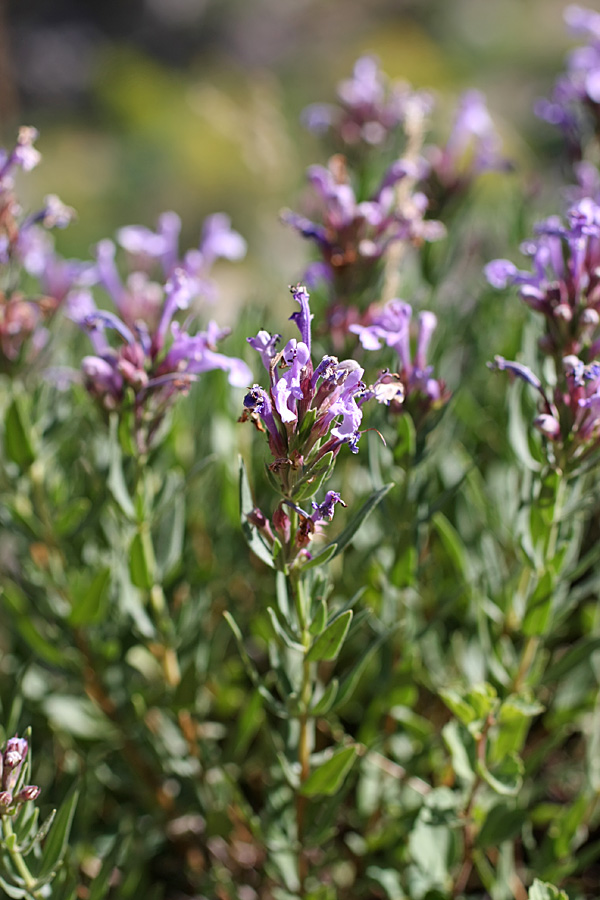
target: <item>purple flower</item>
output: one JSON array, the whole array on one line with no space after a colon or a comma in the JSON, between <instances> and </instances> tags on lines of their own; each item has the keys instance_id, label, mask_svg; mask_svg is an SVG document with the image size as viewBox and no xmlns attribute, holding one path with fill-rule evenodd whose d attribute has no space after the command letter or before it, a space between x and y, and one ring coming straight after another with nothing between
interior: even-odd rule
<instances>
[{"instance_id":1,"label":"purple flower","mask_svg":"<svg viewBox=\"0 0 600 900\"><path fill-rule=\"evenodd\" d=\"M427 148L426 155L432 169L432 177L438 184L431 189L435 192L448 194L463 191L477 175L487 171L508 171L512 166L502 153L502 143L487 108L484 95L476 90L468 90L462 94L459 100L449 138L444 146L432 146ZM439 196L437 202L442 203Z\"/></svg>"},{"instance_id":2,"label":"purple flower","mask_svg":"<svg viewBox=\"0 0 600 900\"><path fill-rule=\"evenodd\" d=\"M535 112L539 117L560 128L566 137L572 155L576 160L583 156L585 142L590 130L597 131L600 109L600 16L598 12L573 5L566 8L564 14L565 21L572 34L587 41L584 45L577 48L569 54L565 73L559 77L555 85L551 100L542 99L535 104Z\"/></svg>"},{"instance_id":3,"label":"purple flower","mask_svg":"<svg viewBox=\"0 0 600 900\"><path fill-rule=\"evenodd\" d=\"M241 388L251 382L251 371L243 361L218 352L217 344L230 333L211 321L205 330L191 334L191 320L183 326L173 319L177 312L187 309L196 294L197 282L185 269L176 267L164 284L151 283L143 272L131 273L128 280L129 290L123 287L114 262L114 245L110 242L102 242L98 249L98 266L101 282L112 294L120 311L124 309L128 315L123 317L109 311L97 309L89 290L79 290L72 295L69 306L71 318L89 333L95 355L86 356L82 362L84 382L89 392L106 411L132 409L138 451L146 452L161 421L178 394L185 392L201 374L216 369L226 370L230 384ZM131 285L135 276L139 279L147 300L150 283L156 287L156 307L151 308L145 317L143 304L132 305Z\"/></svg>"},{"instance_id":4,"label":"purple flower","mask_svg":"<svg viewBox=\"0 0 600 900\"><path fill-rule=\"evenodd\" d=\"M275 460L270 467L279 479L282 494L290 499L299 491L308 492L313 481L318 485L316 473L320 462L330 451L334 458L343 444L348 444L352 452L357 452L365 387L362 381L363 369L353 360L338 361L336 357L326 356L314 368L310 353L312 317L307 290L299 284L292 292L301 309L291 317L299 329L301 340L291 339L280 353L274 353L274 342L266 332L259 332L258 337L247 340L259 352L269 376L268 391L255 384L246 396L241 421L250 419L259 429L267 433L271 451Z\"/></svg>"},{"instance_id":5,"label":"purple flower","mask_svg":"<svg viewBox=\"0 0 600 900\"><path fill-rule=\"evenodd\" d=\"M23 785L22 781L25 777L22 773L28 754L28 740L15 736L7 741L0 756L0 815L15 815L21 803L32 801L38 798L41 792L39 787L32 785Z\"/></svg>"},{"instance_id":6,"label":"purple flower","mask_svg":"<svg viewBox=\"0 0 600 900\"><path fill-rule=\"evenodd\" d=\"M437 325L437 318L432 312L424 311L419 314L415 354L411 356L411 327L412 310L411 305L395 298L378 311L370 313L370 325L350 325L348 330L358 335L362 346L368 350L379 350L385 345L397 352L399 365L397 375L384 370L369 392L380 402L390 406L399 412L403 405L413 408L417 406L425 413L429 408L442 406L449 399L443 382L432 377L433 368L427 365L426 358L432 335Z\"/></svg>"},{"instance_id":7,"label":"purple flower","mask_svg":"<svg viewBox=\"0 0 600 900\"><path fill-rule=\"evenodd\" d=\"M315 243L322 258L319 269L311 265L311 274L320 276L331 283L337 295L348 293L348 281L361 283L384 256L391 244L400 241L420 243L440 239L446 233L440 222L424 219L427 208L427 199L423 193L409 191L402 205L398 204L396 186L404 179L414 180L423 177L427 169L424 161L415 162L399 159L388 167L375 191L368 200L358 202L342 157L336 156L329 161L328 167L314 165L308 169L308 178L319 197L322 214L322 225L292 211L282 211L282 220L295 228L301 235Z\"/></svg>"},{"instance_id":8,"label":"purple flower","mask_svg":"<svg viewBox=\"0 0 600 900\"><path fill-rule=\"evenodd\" d=\"M408 117L418 112L422 116L428 115L432 105L432 96L424 92L414 92L406 82L391 82L380 68L377 58L369 54L358 59L354 66L352 77L341 82L337 91L339 105L318 103L307 107L302 114L302 121L308 129L322 135L331 128L338 139L351 146L364 142L368 145L378 147L386 144Z\"/></svg>"},{"instance_id":9,"label":"purple flower","mask_svg":"<svg viewBox=\"0 0 600 900\"><path fill-rule=\"evenodd\" d=\"M73 211L62 203L56 195L47 195L41 209L28 215L24 214L14 190L14 175L17 169L29 171L39 163L40 155L33 145L38 131L24 126L19 132L16 147L10 152L0 150L0 264L12 267L0 297L0 370L12 372L22 365L34 363L47 343L49 335L47 325L61 305L70 289L85 276L88 269L85 264L61 259L56 253L48 229L65 227L72 219ZM32 277L36 284L33 293L26 295L21 287L23 283L31 284Z\"/></svg>"},{"instance_id":10,"label":"purple flower","mask_svg":"<svg viewBox=\"0 0 600 900\"><path fill-rule=\"evenodd\" d=\"M590 356L596 353L597 329L600 318L600 207L589 197L581 200L570 209L565 224L557 217L552 217L536 225L536 238L525 243L521 249L532 261L532 271L522 270L508 260L494 260L485 267L485 274L490 284L499 290L514 284L525 303L545 316L547 332L542 342L543 349L558 359L570 354L581 355L591 343Z\"/></svg>"}]
</instances>

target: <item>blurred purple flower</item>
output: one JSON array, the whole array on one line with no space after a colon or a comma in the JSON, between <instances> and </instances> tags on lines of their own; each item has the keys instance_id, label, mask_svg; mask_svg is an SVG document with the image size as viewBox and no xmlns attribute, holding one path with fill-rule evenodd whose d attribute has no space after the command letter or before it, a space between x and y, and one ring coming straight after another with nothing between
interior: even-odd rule
<instances>
[{"instance_id":1,"label":"blurred purple flower","mask_svg":"<svg viewBox=\"0 0 600 900\"><path fill-rule=\"evenodd\" d=\"M568 211L566 223L554 216L536 225L537 238L522 245L521 251L532 258L533 271L521 270L509 260L499 259L490 262L485 268L486 277L493 288L502 289L515 284L523 301L532 308L545 316L547 330L542 342L542 349L559 359L570 354L580 355L584 353L593 359L600 350L598 327L600 320L600 207L589 197L581 200Z\"/></svg>"},{"instance_id":2,"label":"blurred purple flower","mask_svg":"<svg viewBox=\"0 0 600 900\"><path fill-rule=\"evenodd\" d=\"M366 54L356 61L351 78L342 81L338 86L337 92L339 104L315 103L306 108L302 115L302 121L308 129L318 134L324 134L330 129L334 131L337 137L350 146L363 142L369 145L378 146L384 145L408 117L418 110L421 115L426 116L432 107L432 96L425 92L415 92L407 82L391 82L383 72L376 57Z\"/></svg>"},{"instance_id":3,"label":"blurred purple flower","mask_svg":"<svg viewBox=\"0 0 600 900\"><path fill-rule=\"evenodd\" d=\"M319 269L311 265L311 274L322 277L331 282L338 297L345 293L341 283L347 284L349 278L360 283L368 272L372 276L373 268L383 257L391 244L400 241L416 243L437 240L445 235L445 228L437 221L424 219L428 203L425 194L418 192L410 193L399 207L396 186L405 178L418 180L426 174L428 168L423 160L416 162L400 159L388 167L377 189L369 200L358 202L347 172L344 157L336 156L330 160L327 168L319 165L310 166L307 177L318 195L322 212L322 223L315 222L303 216L288 210L281 212L283 221L295 228L301 235L315 243L322 258Z\"/></svg>"},{"instance_id":4,"label":"blurred purple flower","mask_svg":"<svg viewBox=\"0 0 600 900\"><path fill-rule=\"evenodd\" d=\"M399 364L397 374L384 370L370 390L372 396L379 402L389 406L395 411L400 411L405 407L413 413L418 410L422 416L430 409L442 407L449 398L444 382L433 377L433 367L427 364L426 358L430 342L438 321L433 312L423 311L419 314L417 336L414 358L411 354L411 327L412 309L408 303L395 298L378 311L371 311L369 325L349 325L350 332L357 334L363 347L371 351L381 349L384 345L390 347L397 353Z\"/></svg>"}]
</instances>

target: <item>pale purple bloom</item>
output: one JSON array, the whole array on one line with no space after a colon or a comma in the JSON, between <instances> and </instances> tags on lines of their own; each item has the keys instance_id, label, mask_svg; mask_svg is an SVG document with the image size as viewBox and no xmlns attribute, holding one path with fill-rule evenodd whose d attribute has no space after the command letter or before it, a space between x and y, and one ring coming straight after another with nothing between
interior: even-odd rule
<instances>
[{"instance_id":1,"label":"pale purple bloom","mask_svg":"<svg viewBox=\"0 0 600 900\"><path fill-rule=\"evenodd\" d=\"M323 502L319 504L312 502L313 513L311 515L311 519L316 523L322 520L330 522L333 518L335 506L339 502L344 508L346 505L337 491L328 491Z\"/></svg>"},{"instance_id":2,"label":"pale purple bloom","mask_svg":"<svg viewBox=\"0 0 600 900\"><path fill-rule=\"evenodd\" d=\"M427 148L427 158L431 165L433 174L443 189L447 191L463 190L475 176L487 171L507 171L512 167L502 153L502 142L487 108L484 95L476 90L468 90L462 94L459 100L450 136L444 146L434 146Z\"/></svg>"},{"instance_id":3,"label":"pale purple bloom","mask_svg":"<svg viewBox=\"0 0 600 900\"><path fill-rule=\"evenodd\" d=\"M490 284L499 290L514 284L518 288L519 294L525 303L546 317L547 331L543 341L543 349L559 358L572 353L579 355L596 335L600 309L600 207L589 197L581 200L568 211L566 222L557 217L552 217L536 225L536 238L522 245L522 252L532 258L532 271L522 270L508 260L494 260L485 267L485 274ZM592 342L592 355L596 350Z\"/></svg>"},{"instance_id":4,"label":"pale purple bloom","mask_svg":"<svg viewBox=\"0 0 600 900\"><path fill-rule=\"evenodd\" d=\"M356 61L351 78L343 80L338 86L337 92L339 104L312 104L303 111L302 120L308 129L322 135L331 128L338 138L350 146L363 142L371 146L382 146L392 137L408 117L418 111L421 116L428 115L432 105L431 95L425 92L415 92L406 82L391 82L380 68L377 58L371 55L365 55Z\"/></svg>"},{"instance_id":5,"label":"pale purple bloom","mask_svg":"<svg viewBox=\"0 0 600 900\"><path fill-rule=\"evenodd\" d=\"M399 366L397 374L391 374L386 369L370 390L372 395L380 402L389 405L393 402L395 410L403 403L417 402L421 405L438 405L446 400L445 384L432 376L433 368L427 364L426 358L432 335L437 325L437 319L434 313L422 310L418 318L417 338L414 359L411 354L411 329L412 309L410 304L395 298L389 302L379 311L369 314L370 325L349 325L349 331L358 335L362 346L368 350L380 350L384 345L393 349L398 355Z\"/></svg>"},{"instance_id":6,"label":"pale purple bloom","mask_svg":"<svg viewBox=\"0 0 600 900\"><path fill-rule=\"evenodd\" d=\"M366 391L362 381L363 369L353 360L338 361L336 357L325 356L315 368L310 355L312 316L305 287L299 285L291 290L301 309L291 317L298 327L302 340L290 339L281 353L271 356L270 349L274 347L272 339L265 331L248 341L259 352L268 371L270 383L268 392L256 385L248 393L244 402L244 419L250 418L257 426L268 433L271 450L277 461L295 453L314 464L328 451L337 454L342 444L347 443L353 452L357 452L362 416L360 401ZM306 415L311 415L311 427L304 434L303 425ZM302 432L303 440L298 445L298 436Z\"/></svg>"},{"instance_id":7,"label":"pale purple bloom","mask_svg":"<svg viewBox=\"0 0 600 900\"><path fill-rule=\"evenodd\" d=\"M304 216L285 209L281 214L283 221L295 228L301 235L315 243L322 258L317 267L313 264L310 268L311 280L319 276L330 282L337 294L348 289L348 277L360 282L384 256L390 245L398 241L414 242L439 240L446 232L440 222L424 219L427 209L427 198L422 192L410 191L402 204L398 204L396 186L404 179L416 179L424 176L428 168L424 161L397 160L388 167L370 199L358 202L344 164L340 157L333 157L327 167L316 165L309 167L308 178L320 200L322 223L312 221Z\"/></svg>"}]
</instances>

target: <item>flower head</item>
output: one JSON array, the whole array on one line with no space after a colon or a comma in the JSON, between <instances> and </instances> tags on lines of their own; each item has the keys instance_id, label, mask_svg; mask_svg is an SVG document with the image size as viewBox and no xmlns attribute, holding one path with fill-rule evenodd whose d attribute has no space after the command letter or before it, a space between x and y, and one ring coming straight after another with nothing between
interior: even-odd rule
<instances>
[{"instance_id":1,"label":"flower head","mask_svg":"<svg viewBox=\"0 0 600 900\"><path fill-rule=\"evenodd\" d=\"M270 467L279 479L282 494L290 499L298 495L311 496L327 468L344 443L354 452L358 451L365 386L362 380L363 370L354 360L339 361L336 357L326 356L314 367L311 355L311 315L308 292L299 284L291 292L301 308L290 317L298 327L301 339L291 338L279 353L275 352L275 340L264 330L248 341L260 354L269 376L268 390L255 383L246 396L242 420L252 420L258 429L266 432L274 461Z\"/></svg>"},{"instance_id":2,"label":"flower head","mask_svg":"<svg viewBox=\"0 0 600 900\"><path fill-rule=\"evenodd\" d=\"M485 271L489 283L495 288L502 289L510 285L517 286L521 299L534 310L543 314L546 320L546 334L542 340L542 349L560 359L564 356L585 354L592 360L600 349L598 342L598 326L600 322L600 207L591 198L584 198L571 208L564 223L556 216L536 225L536 238L523 244L521 250L532 259L532 271L521 270L509 260L497 259L487 265Z\"/></svg>"},{"instance_id":3,"label":"flower head","mask_svg":"<svg viewBox=\"0 0 600 900\"><path fill-rule=\"evenodd\" d=\"M370 390L372 396L379 402L389 406L398 413L404 409L423 414L433 408L438 408L445 404L449 398L444 382L433 377L433 367L427 364L426 358L430 342L438 321L433 312L423 311L419 314L415 352L411 354L411 330L412 308L408 303L395 298L378 311L370 311L370 324L350 326L349 330L358 335L363 348L373 351L388 346L396 352L398 357L398 372L394 373L384 370Z\"/></svg>"},{"instance_id":4,"label":"flower head","mask_svg":"<svg viewBox=\"0 0 600 900\"><path fill-rule=\"evenodd\" d=\"M37 799L40 793L40 788L34 785L23 785L23 779L27 776L24 767L27 759L28 749L28 744L27 740L16 735L7 741L0 755L0 815L15 815L21 803Z\"/></svg>"},{"instance_id":5,"label":"flower head","mask_svg":"<svg viewBox=\"0 0 600 900\"><path fill-rule=\"evenodd\" d=\"M90 290L84 289L72 293L69 303L70 317L88 333L94 352L82 360L84 384L105 410L133 410L138 450L145 452L166 412L178 394L186 392L200 374L220 368L227 372L229 382L235 386L246 386L251 380L250 368L241 360L218 352L217 344L230 333L211 320L205 330L193 331L191 317L182 325L176 318L179 312L189 310L198 296L214 293L214 285L209 278L210 265L219 255L237 259L245 248L244 240L230 229L228 217L212 217L197 250L189 251L180 260L178 248L179 219L173 212L160 216L156 233L139 225L121 229L117 240L126 252L129 272L124 281L117 266L117 248L111 240L100 241L96 253L96 273L98 282L113 300L117 313L97 308Z\"/></svg>"}]
</instances>

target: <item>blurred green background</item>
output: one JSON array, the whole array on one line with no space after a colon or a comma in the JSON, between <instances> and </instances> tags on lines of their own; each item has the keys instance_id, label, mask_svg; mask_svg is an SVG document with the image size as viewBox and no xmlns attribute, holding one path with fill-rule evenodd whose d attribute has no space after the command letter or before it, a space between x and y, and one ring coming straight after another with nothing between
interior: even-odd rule
<instances>
[{"instance_id":1,"label":"blurred green background","mask_svg":"<svg viewBox=\"0 0 600 900\"><path fill-rule=\"evenodd\" d=\"M0 137L10 146L20 123L38 127L43 163L25 182L26 197L34 206L44 194L52 190L79 212L78 225L59 235L58 247L66 256L89 257L91 246L126 223L153 224L161 211L174 208L183 218L183 246L195 245L203 218L210 212L225 210L250 243L245 264L221 267L220 321L231 320L240 303L268 303L301 273L308 247L277 220L280 207L299 205L304 167L323 156L316 139L304 132L297 119L309 102L334 100L336 82L349 75L354 61L362 52L376 52L387 74L436 91L447 117L460 90L473 85L483 90L511 157L522 173L533 172L538 149L556 138L548 126L535 120L531 111L534 98L548 94L570 43L562 23L563 0L257 0L118 0L110 2L66 0L6 0L0 7Z\"/></svg>"}]
</instances>

